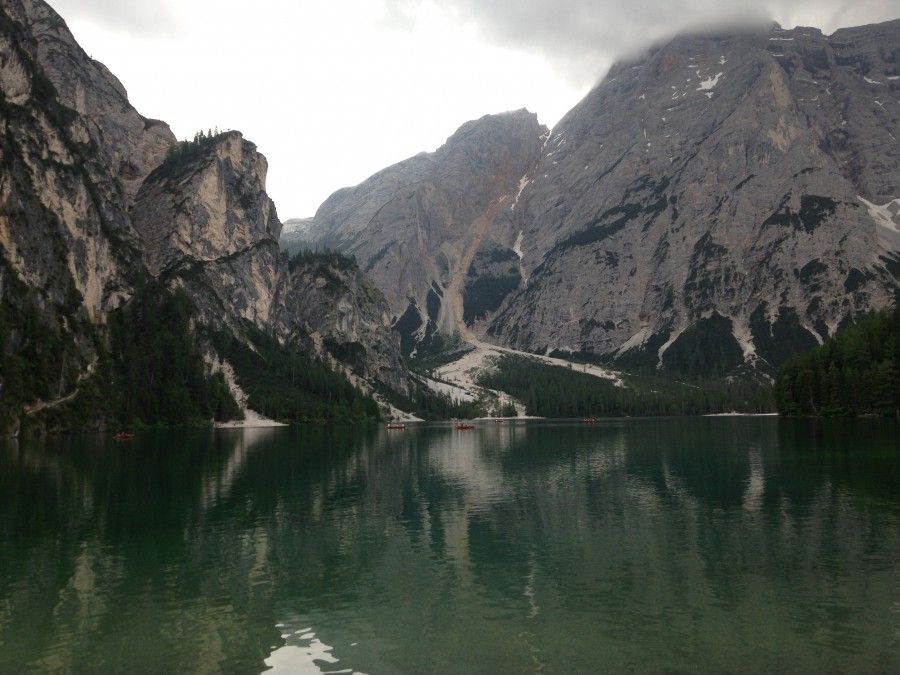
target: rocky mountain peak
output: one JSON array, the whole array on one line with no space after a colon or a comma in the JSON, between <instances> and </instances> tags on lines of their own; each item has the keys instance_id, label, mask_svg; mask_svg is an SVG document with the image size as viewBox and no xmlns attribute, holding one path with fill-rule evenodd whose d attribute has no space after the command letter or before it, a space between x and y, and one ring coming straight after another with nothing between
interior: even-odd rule
<instances>
[{"instance_id":1,"label":"rocky mountain peak","mask_svg":"<svg viewBox=\"0 0 900 675\"><path fill-rule=\"evenodd\" d=\"M134 225L142 237L145 259L151 271L156 275L172 264L182 264L186 257L206 262L230 256L264 242L276 242L281 230L275 206L265 191L267 164L265 157L238 132L233 131L195 141L181 143L172 150L168 157L146 180L137 194L134 211Z\"/></svg>"},{"instance_id":2,"label":"rocky mountain peak","mask_svg":"<svg viewBox=\"0 0 900 675\"><path fill-rule=\"evenodd\" d=\"M253 344L286 361L307 362L335 386L367 389L374 380L404 393L409 383L383 297L350 261L289 261L277 246L282 227L266 189L267 159L237 131L178 143L165 123L144 118L129 104L124 87L103 65L89 58L75 42L61 18L41 0L0 0L0 215L0 323L5 328L0 351L0 432L15 431L21 418L76 399L84 382L113 389L121 384L106 380L110 360L136 356L112 353L115 335L106 322L125 320L140 335L144 319L199 360L190 375L202 398L216 388L205 379L213 372L236 373L221 360L249 353L265 367ZM164 395L189 396L188 385L176 378ZM307 403L315 400L319 393L293 391ZM315 413L305 406L289 413L298 416ZM331 308L325 311L303 305L318 301ZM155 379L136 365L133 375ZM75 424L103 424L99 421L78 420Z\"/></svg>"},{"instance_id":3,"label":"rocky mountain peak","mask_svg":"<svg viewBox=\"0 0 900 675\"><path fill-rule=\"evenodd\" d=\"M636 60L619 64L553 131L510 219L520 235L524 284L489 327L495 338L532 350L573 350L613 359L634 358L639 351L648 365L685 366L682 354L695 348L700 333L723 354L721 371L749 364L776 365L788 354L822 340L853 314L891 302L897 292L896 251L861 199L881 206L896 198L900 176L897 51L900 21L825 35L804 28L677 37Z\"/></svg>"},{"instance_id":4,"label":"rocky mountain peak","mask_svg":"<svg viewBox=\"0 0 900 675\"><path fill-rule=\"evenodd\" d=\"M360 186L336 192L317 213L312 230L315 240L354 254L387 296L408 350L439 332L471 333L531 351L579 352L596 359L649 367L734 372L745 368L771 370L792 353L818 343L855 314L894 301L900 264L896 218L900 179L898 112L900 20L823 34L818 29L772 26L679 35L615 66L599 84L548 133L527 110L466 122L437 152L418 156L378 173ZM692 358L708 347L716 350L716 358Z\"/></svg>"},{"instance_id":5,"label":"rocky mountain peak","mask_svg":"<svg viewBox=\"0 0 900 675\"><path fill-rule=\"evenodd\" d=\"M65 22L50 6L39 0L3 0L4 11L17 28L13 33L19 37L22 47L28 51L44 77L52 84L59 103L79 115L73 122L75 134L92 140L124 189L126 201L132 201L146 176L161 163L176 140L168 126L164 122L144 118L130 104L124 86L105 66L89 57L74 39Z\"/></svg>"},{"instance_id":6,"label":"rocky mountain peak","mask_svg":"<svg viewBox=\"0 0 900 675\"><path fill-rule=\"evenodd\" d=\"M337 191L319 208L307 236L311 245L334 247L356 257L364 271L370 275L386 296L408 349L442 332L465 330L461 294L474 254L482 245L495 219L513 199L523 177L539 159L546 130L534 114L524 110L485 116L463 125L434 153L422 153L379 172L358 186Z\"/></svg>"}]
</instances>

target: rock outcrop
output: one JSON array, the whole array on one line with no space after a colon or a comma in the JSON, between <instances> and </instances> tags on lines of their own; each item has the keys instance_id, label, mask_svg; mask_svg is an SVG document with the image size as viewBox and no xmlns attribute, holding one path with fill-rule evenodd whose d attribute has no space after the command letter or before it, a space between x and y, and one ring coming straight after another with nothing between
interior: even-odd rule
<instances>
[{"instance_id":1,"label":"rock outcrop","mask_svg":"<svg viewBox=\"0 0 900 675\"><path fill-rule=\"evenodd\" d=\"M351 259L336 255L307 255L291 260L279 250L278 239L282 229L274 204L265 191L266 158L237 132L227 132L181 145L143 184L134 203L134 222L142 240L143 256L150 273L187 292L197 309L199 322L213 330L227 330L239 335L247 325L275 336L284 343L337 362L365 380L371 380L399 392L406 392L408 382L383 295L365 279Z\"/></svg>"},{"instance_id":2,"label":"rock outcrop","mask_svg":"<svg viewBox=\"0 0 900 675\"><path fill-rule=\"evenodd\" d=\"M6 377L0 383L0 398L29 402L54 400L68 394L92 369L98 358L98 330L108 313L129 300L141 269L139 242L129 216L132 180L148 173L163 156L174 139L166 126L143 119L129 104L119 82L79 48L56 12L37 0L4 0L0 5L0 254L0 318Z\"/></svg>"},{"instance_id":3,"label":"rock outcrop","mask_svg":"<svg viewBox=\"0 0 900 675\"><path fill-rule=\"evenodd\" d=\"M400 356L398 341L391 329L390 311L384 296L352 260L331 254L308 254L292 259L283 275L273 322L286 342L308 343L308 350L326 353L337 362L365 380L377 383L396 392L407 393L410 387L410 380Z\"/></svg>"},{"instance_id":4,"label":"rock outcrop","mask_svg":"<svg viewBox=\"0 0 900 675\"><path fill-rule=\"evenodd\" d=\"M208 139L186 143L144 181L137 195L134 211L134 223L142 238L144 259L154 276L185 262L208 262L241 252L262 241L276 242L282 229L274 204L265 192L267 163L254 144L245 140L239 132L227 132Z\"/></svg>"}]
</instances>

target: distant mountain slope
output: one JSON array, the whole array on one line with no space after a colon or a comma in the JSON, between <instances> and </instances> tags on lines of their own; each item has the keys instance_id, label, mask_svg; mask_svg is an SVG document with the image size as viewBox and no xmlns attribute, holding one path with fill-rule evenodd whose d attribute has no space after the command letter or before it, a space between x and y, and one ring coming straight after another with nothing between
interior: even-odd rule
<instances>
[{"instance_id":1,"label":"distant mountain slope","mask_svg":"<svg viewBox=\"0 0 900 675\"><path fill-rule=\"evenodd\" d=\"M746 34L679 37L633 62L622 63L556 126L538 165L529 174L516 211L505 214L521 234L522 266L528 281L492 321L489 333L502 342L533 350L561 349L586 352L627 364L641 363L691 371L730 372L745 363L771 369L791 354L815 345L855 313L896 302L900 269L897 208L900 200L900 20L885 24L842 30L827 38L811 27Z\"/></svg>"},{"instance_id":2,"label":"distant mountain slope","mask_svg":"<svg viewBox=\"0 0 900 675\"><path fill-rule=\"evenodd\" d=\"M814 28L680 36L634 60L621 63L548 134L522 113L468 123L463 129L482 129L479 146L509 160L498 173L495 163L472 162L470 150L456 152L454 170L497 189L473 191L464 180L444 181L447 149L466 147L455 136L436 155L420 155L332 196L318 211L312 229L316 241L356 255L388 297L408 350L436 329L477 333L499 343L535 352L570 352L632 368L663 368L705 376L755 370L772 373L788 356L814 346L857 313L897 302L900 264L900 20L840 31L829 37ZM504 118L526 133L496 133ZM461 218L452 207L460 203L468 209Z\"/></svg>"},{"instance_id":3,"label":"distant mountain slope","mask_svg":"<svg viewBox=\"0 0 900 675\"><path fill-rule=\"evenodd\" d=\"M462 297L467 274L478 248L488 248L494 219L513 199L521 176L538 160L545 129L533 114L524 110L485 117L462 125L435 153L418 155L381 171L358 186L337 191L319 209L306 236L313 246L333 248L355 256L363 270L372 277L387 298L408 351L430 340L439 329L447 333L464 328Z\"/></svg>"},{"instance_id":4,"label":"distant mountain slope","mask_svg":"<svg viewBox=\"0 0 900 675\"><path fill-rule=\"evenodd\" d=\"M309 249L312 244L310 240L310 232L313 222L313 218L296 218L284 221L281 235L279 241L283 250L290 254L294 254L300 251Z\"/></svg>"}]
</instances>

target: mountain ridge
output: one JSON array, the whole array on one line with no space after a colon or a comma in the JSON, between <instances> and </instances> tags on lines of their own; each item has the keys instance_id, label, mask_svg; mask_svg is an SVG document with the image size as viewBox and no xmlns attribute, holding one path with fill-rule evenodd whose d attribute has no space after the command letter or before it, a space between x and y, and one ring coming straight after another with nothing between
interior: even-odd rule
<instances>
[{"instance_id":1,"label":"mountain ridge","mask_svg":"<svg viewBox=\"0 0 900 675\"><path fill-rule=\"evenodd\" d=\"M620 366L726 374L751 370L771 374L788 356L816 345L856 315L897 301L900 165L898 114L900 19L874 25L840 29L830 36L809 28L680 34L612 67L606 77L549 132L542 133L539 157L495 198L502 202L463 274L460 332L533 353L571 353ZM453 330L453 325L434 321L434 329L422 329L445 311L446 278L434 275L415 284L417 306L396 319L407 352L427 342L430 332ZM314 219L312 240L350 252L355 249L335 224L335 208L349 194L343 189L324 202ZM372 199L338 220L363 222L403 192L386 180L387 169L362 182ZM403 240L411 226L401 217L379 231L380 252ZM376 228L362 224L353 236L370 237ZM384 289L397 279L375 277ZM398 313L403 301L395 297L392 307ZM714 359L699 356L712 349Z\"/></svg>"}]
</instances>

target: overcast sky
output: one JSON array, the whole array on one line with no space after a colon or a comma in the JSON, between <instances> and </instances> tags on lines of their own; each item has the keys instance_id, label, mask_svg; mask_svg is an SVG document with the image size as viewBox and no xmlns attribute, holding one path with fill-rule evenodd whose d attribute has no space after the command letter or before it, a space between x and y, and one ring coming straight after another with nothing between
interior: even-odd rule
<instances>
[{"instance_id":1,"label":"overcast sky","mask_svg":"<svg viewBox=\"0 0 900 675\"><path fill-rule=\"evenodd\" d=\"M526 107L551 127L604 73L613 60L679 30L716 23L773 19L788 27L814 24L830 34L835 28L900 18L900 0L421 0L61 0L50 0L89 54L104 63L124 82L133 103L143 115L168 121L179 138L191 137L198 128L240 129L269 159L268 189L283 219L312 215L320 203L337 188L358 183L377 170L420 151L436 149L462 122L485 114Z\"/></svg>"}]
</instances>

